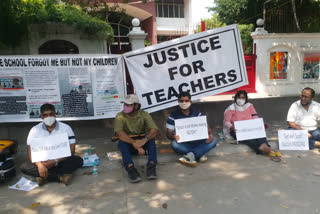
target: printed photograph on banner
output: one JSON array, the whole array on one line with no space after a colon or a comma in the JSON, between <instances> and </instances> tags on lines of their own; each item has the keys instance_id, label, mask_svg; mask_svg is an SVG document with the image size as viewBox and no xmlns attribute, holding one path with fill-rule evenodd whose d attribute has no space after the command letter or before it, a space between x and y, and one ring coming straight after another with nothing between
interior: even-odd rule
<instances>
[{"instance_id":1,"label":"printed photograph on banner","mask_svg":"<svg viewBox=\"0 0 320 214\"><path fill-rule=\"evenodd\" d=\"M35 104L29 103L28 106L28 110L29 118L40 118L41 112L40 114L40 109L41 105L45 104L44 103L40 104ZM63 113L63 109L61 103L49 103L53 105L54 105L56 112L56 116L57 118L61 118Z\"/></svg>"},{"instance_id":2,"label":"printed photograph on banner","mask_svg":"<svg viewBox=\"0 0 320 214\"><path fill-rule=\"evenodd\" d=\"M247 72L246 70L240 35L237 25L231 25L215 29L197 33L154 45L124 54L128 69L135 89L143 108L149 112L153 112L177 105L177 97L180 91L189 91L193 100L225 92L248 84Z\"/></svg>"},{"instance_id":3,"label":"printed photograph on banner","mask_svg":"<svg viewBox=\"0 0 320 214\"><path fill-rule=\"evenodd\" d=\"M24 84L23 72L22 69L17 70L15 69L0 69L0 96L26 96L26 94Z\"/></svg>"},{"instance_id":4,"label":"printed photograph on banner","mask_svg":"<svg viewBox=\"0 0 320 214\"><path fill-rule=\"evenodd\" d=\"M123 64L121 58L117 58L117 65L109 68L96 68L93 78L94 86L95 112L96 116L103 116L114 117L122 108L123 104L119 103L123 100L125 93L126 87L125 85L126 83L124 75Z\"/></svg>"},{"instance_id":5,"label":"printed photograph on banner","mask_svg":"<svg viewBox=\"0 0 320 214\"><path fill-rule=\"evenodd\" d=\"M27 114L26 93L24 86L24 82L23 73L21 69L18 70L14 69L0 69L0 116L10 115L11 118L15 114L18 118L20 117L25 118L23 117Z\"/></svg>"},{"instance_id":6,"label":"printed photograph on banner","mask_svg":"<svg viewBox=\"0 0 320 214\"><path fill-rule=\"evenodd\" d=\"M85 117L94 116L93 110L92 91L92 85L90 67L67 67L69 68L59 69L59 81L61 96L61 101L63 109L63 117Z\"/></svg>"}]
</instances>

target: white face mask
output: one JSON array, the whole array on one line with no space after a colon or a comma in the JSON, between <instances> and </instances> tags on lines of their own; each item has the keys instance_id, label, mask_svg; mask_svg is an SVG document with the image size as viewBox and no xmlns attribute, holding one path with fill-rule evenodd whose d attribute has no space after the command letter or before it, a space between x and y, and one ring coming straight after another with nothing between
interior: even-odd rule
<instances>
[{"instance_id":1,"label":"white face mask","mask_svg":"<svg viewBox=\"0 0 320 214\"><path fill-rule=\"evenodd\" d=\"M44 125L51 126L54 124L54 123L56 119L55 117L47 117L43 119L43 122L46 124Z\"/></svg>"},{"instance_id":2,"label":"white face mask","mask_svg":"<svg viewBox=\"0 0 320 214\"><path fill-rule=\"evenodd\" d=\"M245 104L245 100L243 99L236 99L236 102L238 106L241 106Z\"/></svg>"},{"instance_id":3,"label":"white face mask","mask_svg":"<svg viewBox=\"0 0 320 214\"><path fill-rule=\"evenodd\" d=\"M189 108L191 106L191 102L185 103L184 101L183 103L179 103L179 107L184 110Z\"/></svg>"}]
</instances>

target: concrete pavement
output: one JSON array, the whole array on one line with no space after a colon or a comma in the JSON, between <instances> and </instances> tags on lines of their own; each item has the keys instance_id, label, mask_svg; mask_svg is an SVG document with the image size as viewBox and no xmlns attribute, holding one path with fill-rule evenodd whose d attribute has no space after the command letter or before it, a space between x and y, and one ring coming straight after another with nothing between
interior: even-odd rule
<instances>
[{"instance_id":1,"label":"concrete pavement","mask_svg":"<svg viewBox=\"0 0 320 214\"><path fill-rule=\"evenodd\" d=\"M91 168L83 168L75 172L75 176L71 185L67 186L57 183L51 183L28 192L7 189L7 185L0 185L0 213L44 213L57 214L84 213L123 214L191 213L227 213L253 214L258 213L266 214L275 213L320 213L320 203L318 187L320 183L319 151L315 150L302 152L283 152L283 161L278 163L272 161L267 157L249 152L244 152L225 155L211 155L206 163L200 164L195 168L190 168L182 165L176 161L160 162L157 168L158 179L153 181L145 180L145 167L139 164L138 168L143 178L143 182L136 184L129 183L125 172L118 161L110 161L102 157L98 176L94 177L89 173ZM10 185L23 175L19 173L16 180L9 183ZM30 208L30 206L39 202L38 206Z\"/></svg>"}]
</instances>

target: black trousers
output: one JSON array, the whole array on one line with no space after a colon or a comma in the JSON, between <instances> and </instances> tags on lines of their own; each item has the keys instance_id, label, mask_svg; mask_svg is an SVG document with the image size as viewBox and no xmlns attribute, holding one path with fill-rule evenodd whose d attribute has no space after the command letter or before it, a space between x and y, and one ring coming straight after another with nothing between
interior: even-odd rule
<instances>
[{"instance_id":1,"label":"black trousers","mask_svg":"<svg viewBox=\"0 0 320 214\"><path fill-rule=\"evenodd\" d=\"M83 160L81 157L75 156L69 156L71 157L67 157L64 161L59 162L57 166L49 169L48 172L48 176L47 180L50 181L59 181L59 176L60 176L64 174L70 174L77 169L83 166ZM34 164L28 161L20 166L21 171L25 174L36 177L39 177L38 167Z\"/></svg>"},{"instance_id":2,"label":"black trousers","mask_svg":"<svg viewBox=\"0 0 320 214\"><path fill-rule=\"evenodd\" d=\"M266 145L270 147L266 138L259 138L255 139L239 141L240 144L244 144L248 146L253 150L257 153L255 154L263 154L259 149L260 146L265 143ZM231 130L230 134L236 141L236 135L234 131L232 131Z\"/></svg>"}]
</instances>

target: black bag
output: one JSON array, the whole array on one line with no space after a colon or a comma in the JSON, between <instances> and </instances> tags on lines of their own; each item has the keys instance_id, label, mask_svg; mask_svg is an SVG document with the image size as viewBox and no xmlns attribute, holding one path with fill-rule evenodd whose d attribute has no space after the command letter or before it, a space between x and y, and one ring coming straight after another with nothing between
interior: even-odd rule
<instances>
[{"instance_id":1,"label":"black bag","mask_svg":"<svg viewBox=\"0 0 320 214\"><path fill-rule=\"evenodd\" d=\"M16 141L12 140L8 140L0 139L0 162L2 162L6 160L7 158L12 157L15 153L16 155L18 145Z\"/></svg>"},{"instance_id":2,"label":"black bag","mask_svg":"<svg viewBox=\"0 0 320 214\"><path fill-rule=\"evenodd\" d=\"M4 161L0 167L0 183L3 183L9 180L15 176L16 175L15 164L14 160L13 159L9 159L5 161Z\"/></svg>"}]
</instances>

